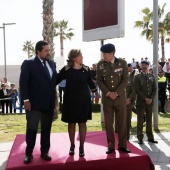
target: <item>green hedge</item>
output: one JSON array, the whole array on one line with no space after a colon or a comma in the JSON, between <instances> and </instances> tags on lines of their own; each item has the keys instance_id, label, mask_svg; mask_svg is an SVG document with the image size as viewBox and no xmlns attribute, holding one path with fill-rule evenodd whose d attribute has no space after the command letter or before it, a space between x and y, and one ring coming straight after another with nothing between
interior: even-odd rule
<instances>
[{"instance_id":1,"label":"green hedge","mask_svg":"<svg viewBox=\"0 0 170 170\"><path fill-rule=\"evenodd\" d=\"M100 104L93 104L92 102L92 112L96 113L94 112L100 112L101 106ZM59 110L61 113L63 106L63 104L61 102L59 105Z\"/></svg>"}]
</instances>

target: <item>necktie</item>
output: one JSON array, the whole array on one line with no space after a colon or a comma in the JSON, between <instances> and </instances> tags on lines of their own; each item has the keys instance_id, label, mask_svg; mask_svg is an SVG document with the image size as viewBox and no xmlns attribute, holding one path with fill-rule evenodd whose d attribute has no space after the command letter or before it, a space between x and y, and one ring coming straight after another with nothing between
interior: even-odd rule
<instances>
[{"instance_id":1,"label":"necktie","mask_svg":"<svg viewBox=\"0 0 170 170\"><path fill-rule=\"evenodd\" d=\"M46 72L49 79L51 79L51 76L47 67L46 62L47 61L43 61L44 68Z\"/></svg>"}]
</instances>

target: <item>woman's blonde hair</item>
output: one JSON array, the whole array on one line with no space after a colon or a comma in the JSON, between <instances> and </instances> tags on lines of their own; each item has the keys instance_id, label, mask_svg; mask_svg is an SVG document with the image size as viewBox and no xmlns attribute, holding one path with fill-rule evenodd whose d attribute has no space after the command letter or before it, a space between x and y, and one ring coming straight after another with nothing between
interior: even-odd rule
<instances>
[{"instance_id":1,"label":"woman's blonde hair","mask_svg":"<svg viewBox=\"0 0 170 170\"><path fill-rule=\"evenodd\" d=\"M69 52L68 56L67 63L68 66L73 67L74 65L74 58L75 58L79 55L81 54L81 50L77 49L73 49Z\"/></svg>"}]
</instances>

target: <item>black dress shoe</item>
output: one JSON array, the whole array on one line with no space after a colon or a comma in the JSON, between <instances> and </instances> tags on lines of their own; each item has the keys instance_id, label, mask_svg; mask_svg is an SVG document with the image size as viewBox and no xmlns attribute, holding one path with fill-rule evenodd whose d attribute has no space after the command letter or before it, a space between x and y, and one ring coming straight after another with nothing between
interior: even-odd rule
<instances>
[{"instance_id":1,"label":"black dress shoe","mask_svg":"<svg viewBox=\"0 0 170 170\"><path fill-rule=\"evenodd\" d=\"M110 154L114 152L115 150L112 148L107 148L106 153L106 154Z\"/></svg>"},{"instance_id":2,"label":"black dress shoe","mask_svg":"<svg viewBox=\"0 0 170 170\"><path fill-rule=\"evenodd\" d=\"M130 153L131 151L127 148L118 148L118 150L126 153Z\"/></svg>"},{"instance_id":3,"label":"black dress shoe","mask_svg":"<svg viewBox=\"0 0 170 170\"><path fill-rule=\"evenodd\" d=\"M74 155L75 154L74 149L75 149L75 145L71 145L69 152L69 155Z\"/></svg>"},{"instance_id":4,"label":"black dress shoe","mask_svg":"<svg viewBox=\"0 0 170 170\"><path fill-rule=\"evenodd\" d=\"M47 153L41 153L41 158L42 158L47 161L51 161L51 156Z\"/></svg>"},{"instance_id":5,"label":"black dress shoe","mask_svg":"<svg viewBox=\"0 0 170 170\"><path fill-rule=\"evenodd\" d=\"M143 144L143 140L141 138L138 142L138 144Z\"/></svg>"},{"instance_id":6,"label":"black dress shoe","mask_svg":"<svg viewBox=\"0 0 170 170\"><path fill-rule=\"evenodd\" d=\"M27 164L28 164L32 161L33 157L31 153L30 155L26 155L24 159L24 163Z\"/></svg>"},{"instance_id":7,"label":"black dress shoe","mask_svg":"<svg viewBox=\"0 0 170 170\"><path fill-rule=\"evenodd\" d=\"M151 139L147 141L153 143L158 143L158 141L153 140L155 139Z\"/></svg>"},{"instance_id":8,"label":"black dress shoe","mask_svg":"<svg viewBox=\"0 0 170 170\"><path fill-rule=\"evenodd\" d=\"M79 155L80 157L84 157L85 156L84 149L85 148L79 148Z\"/></svg>"}]
</instances>

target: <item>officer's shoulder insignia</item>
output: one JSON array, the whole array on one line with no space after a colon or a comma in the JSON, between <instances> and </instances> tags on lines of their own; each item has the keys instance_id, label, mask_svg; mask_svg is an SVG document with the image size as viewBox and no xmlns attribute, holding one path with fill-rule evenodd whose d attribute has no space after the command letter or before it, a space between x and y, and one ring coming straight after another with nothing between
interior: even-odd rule
<instances>
[{"instance_id":1,"label":"officer's shoulder insignia","mask_svg":"<svg viewBox=\"0 0 170 170\"><path fill-rule=\"evenodd\" d=\"M89 67L88 66L82 65L82 66L87 72L89 69Z\"/></svg>"},{"instance_id":2,"label":"officer's shoulder insignia","mask_svg":"<svg viewBox=\"0 0 170 170\"><path fill-rule=\"evenodd\" d=\"M117 58L117 64L121 65L126 63L126 60L123 58L119 58L121 57ZM116 62L116 61L115 60L115 62Z\"/></svg>"},{"instance_id":3,"label":"officer's shoulder insignia","mask_svg":"<svg viewBox=\"0 0 170 170\"><path fill-rule=\"evenodd\" d=\"M65 65L65 71L69 70L71 67L67 65L66 67Z\"/></svg>"},{"instance_id":4,"label":"officer's shoulder insignia","mask_svg":"<svg viewBox=\"0 0 170 170\"><path fill-rule=\"evenodd\" d=\"M125 60L124 61L126 60L120 57L117 59L121 60Z\"/></svg>"}]
</instances>

